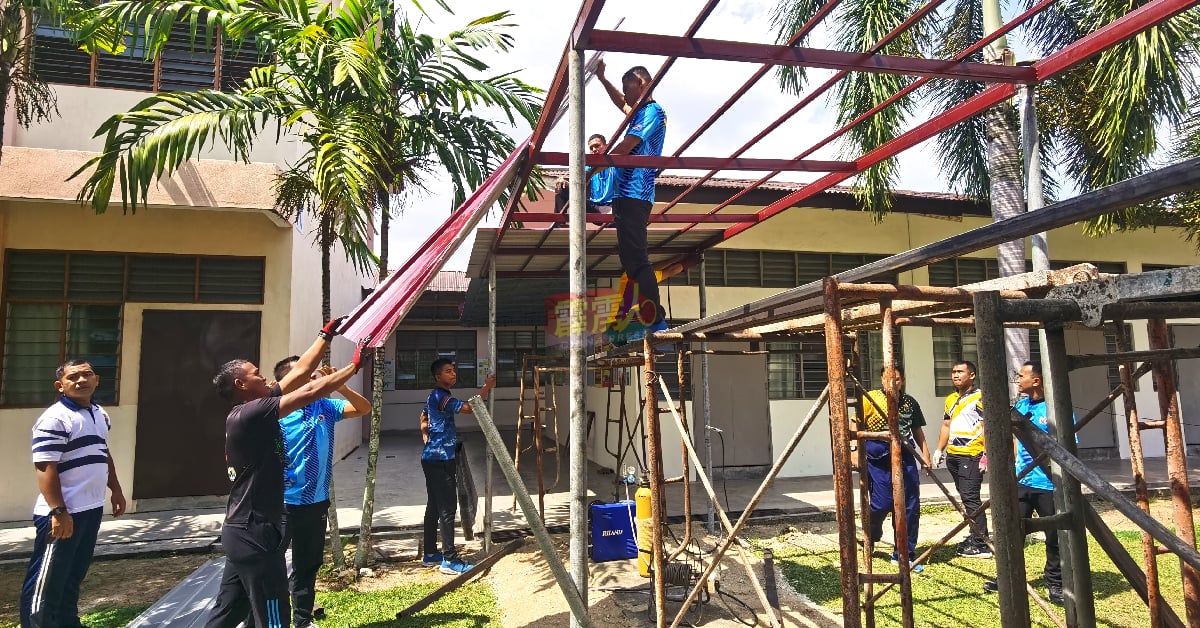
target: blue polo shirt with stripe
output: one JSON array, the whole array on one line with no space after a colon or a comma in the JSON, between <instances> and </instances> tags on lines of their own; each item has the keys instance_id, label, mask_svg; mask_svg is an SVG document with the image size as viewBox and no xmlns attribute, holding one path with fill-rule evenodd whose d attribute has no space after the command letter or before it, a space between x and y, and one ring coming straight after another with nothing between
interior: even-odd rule
<instances>
[{"instance_id":1,"label":"blue polo shirt with stripe","mask_svg":"<svg viewBox=\"0 0 1200 628\"><path fill-rule=\"evenodd\" d=\"M336 423L342 420L348 401L326 398L316 401L290 413L279 421L284 443L286 458L284 503L290 505L311 505L329 500L329 489L333 463L335 427Z\"/></svg>"},{"instance_id":2,"label":"blue polo shirt with stripe","mask_svg":"<svg viewBox=\"0 0 1200 628\"><path fill-rule=\"evenodd\" d=\"M103 507L106 500L106 492L109 475L109 453L107 438L111 423L108 414L98 405L80 406L64 395L57 402L45 410L35 423L32 430L32 462L56 462L63 500L68 511L74 513ZM50 509L44 497L39 494L34 509L34 515L47 516Z\"/></svg>"},{"instance_id":3,"label":"blue polo shirt with stripe","mask_svg":"<svg viewBox=\"0 0 1200 628\"><path fill-rule=\"evenodd\" d=\"M666 128L666 113L657 102L649 101L640 107L630 121L626 136L636 136L641 140L630 154L635 155L661 156L665 140ZM653 202L657 168L617 168L615 178L615 198L627 198Z\"/></svg>"},{"instance_id":4,"label":"blue polo shirt with stripe","mask_svg":"<svg viewBox=\"0 0 1200 628\"><path fill-rule=\"evenodd\" d=\"M428 418L428 441L422 450L422 460L435 461L454 460L458 441L454 415L460 411L466 403L453 397L451 392L443 388L435 388L428 397L424 410Z\"/></svg>"}]
</instances>

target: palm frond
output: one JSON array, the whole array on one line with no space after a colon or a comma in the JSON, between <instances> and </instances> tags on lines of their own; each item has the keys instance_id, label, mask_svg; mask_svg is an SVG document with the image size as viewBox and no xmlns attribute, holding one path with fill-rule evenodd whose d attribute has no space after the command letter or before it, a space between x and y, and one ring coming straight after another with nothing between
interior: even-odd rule
<instances>
[{"instance_id":1,"label":"palm frond","mask_svg":"<svg viewBox=\"0 0 1200 628\"><path fill-rule=\"evenodd\" d=\"M884 36L909 17L919 6L911 0L887 2L876 2L872 0L851 0L843 5L844 14L837 33L837 46L846 50L867 51ZM845 125L874 108L910 83L910 77L854 72L839 82L835 88L839 125ZM850 128L843 137L841 152L845 157L853 159L899 136L913 108L912 96L906 96ZM874 220L880 221L891 208L891 190L898 177L897 161L893 158L883 161L855 179L855 194ZM885 46L883 53L918 57L923 46L928 45L929 31L919 23Z\"/></svg>"},{"instance_id":2,"label":"palm frond","mask_svg":"<svg viewBox=\"0 0 1200 628\"><path fill-rule=\"evenodd\" d=\"M991 183L988 168L986 126L983 113L971 117L939 134L935 140L937 158L945 180L953 191L979 199L988 199ZM934 53L937 58L949 59L954 57L983 37L983 20L981 4L974 2L955 3L951 12L938 25L935 39L938 43ZM927 94L936 115L940 115L983 91L984 85L976 82L952 80L934 80L927 86ZM966 59L971 62L983 63L982 52L977 52Z\"/></svg>"},{"instance_id":3,"label":"palm frond","mask_svg":"<svg viewBox=\"0 0 1200 628\"><path fill-rule=\"evenodd\" d=\"M775 34L777 43L782 44L792 40L793 36L830 0L779 0L771 13L771 27ZM805 85L807 76L803 67L780 67L775 71L782 90L799 96ZM804 46L808 40L808 34L795 42L795 46Z\"/></svg>"}]
</instances>

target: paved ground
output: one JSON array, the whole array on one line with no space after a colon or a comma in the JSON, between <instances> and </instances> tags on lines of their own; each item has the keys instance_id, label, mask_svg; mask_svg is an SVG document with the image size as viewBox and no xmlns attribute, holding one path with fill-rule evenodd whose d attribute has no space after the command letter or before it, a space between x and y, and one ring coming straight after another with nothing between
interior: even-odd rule
<instances>
[{"instance_id":1,"label":"paved ground","mask_svg":"<svg viewBox=\"0 0 1200 628\"><path fill-rule=\"evenodd\" d=\"M117 519L108 519L102 524L97 551L101 555L125 555L152 551L203 550L217 542L224 508L210 498L197 500L193 507L182 507L178 500L171 504L175 509L152 512L140 512ZM419 439L414 435L398 435L385 438L381 447L374 522L377 530L393 533L395 537L408 537L421 527L426 496L419 461ZM789 515L830 511L834 504L831 476L776 480L755 511L763 515ZM335 467L339 523L344 532L359 526L366 462L366 446L359 448ZM543 461L547 494L545 500L547 525L568 525L568 468L565 450L561 452L561 474L553 453L547 453ZM0 523L0 561L24 560L32 549L32 528L29 522ZM526 528L524 517L511 511L514 499L498 468L495 472L494 527L495 531ZM731 479L714 486L722 503L727 493L731 511L740 513L759 486L760 480ZM604 474L594 465L588 465L589 499L613 500L614 495L625 497L625 487L614 485L612 474ZM1092 467L1119 488L1129 488L1131 480L1128 460L1093 461ZM483 436L467 434L468 453L481 497L484 493ZM526 485L536 497L536 461L531 451L522 455L520 470ZM1152 487L1164 488L1168 486L1164 460L1150 458L1148 479ZM669 485L667 504L671 515L682 514L681 485ZM944 497L931 480L923 478L922 495L924 501L944 501ZM707 503L700 483L693 483L693 513L705 514ZM1190 475L1194 487L1200 488L1200 460L1192 460ZM943 468L936 473L953 492L947 472ZM482 498L478 521L482 521ZM510 442L515 433L505 434Z\"/></svg>"}]
</instances>

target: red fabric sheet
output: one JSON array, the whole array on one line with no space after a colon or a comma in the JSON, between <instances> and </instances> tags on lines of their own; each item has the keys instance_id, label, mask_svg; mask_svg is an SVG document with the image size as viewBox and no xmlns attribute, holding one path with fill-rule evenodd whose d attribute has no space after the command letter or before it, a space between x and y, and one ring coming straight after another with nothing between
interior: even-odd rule
<instances>
[{"instance_id":1,"label":"red fabric sheet","mask_svg":"<svg viewBox=\"0 0 1200 628\"><path fill-rule=\"evenodd\" d=\"M368 339L367 345L373 348L382 346L395 328L414 305L436 275L513 180L530 141L526 138L500 166L413 254L407 261L349 314L340 331L343 336L353 341Z\"/></svg>"}]
</instances>

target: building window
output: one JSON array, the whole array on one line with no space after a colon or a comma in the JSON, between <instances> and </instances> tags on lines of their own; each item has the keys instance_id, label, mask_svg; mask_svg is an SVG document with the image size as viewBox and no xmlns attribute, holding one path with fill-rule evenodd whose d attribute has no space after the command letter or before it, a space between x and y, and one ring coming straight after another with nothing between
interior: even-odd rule
<instances>
[{"instance_id":1,"label":"building window","mask_svg":"<svg viewBox=\"0 0 1200 628\"><path fill-rule=\"evenodd\" d=\"M706 252L704 264L706 285L710 287L745 287L790 288L812 282L881 259L886 256L859 254L841 254L759 250L714 249ZM698 286L700 282L700 267L694 267L666 280L664 284ZM894 283L897 279L893 273L877 279L885 282Z\"/></svg>"},{"instance_id":2,"label":"building window","mask_svg":"<svg viewBox=\"0 0 1200 628\"><path fill-rule=\"evenodd\" d=\"M3 329L4 356L0 374L0 406L34 406L50 404L56 395L47 384L47 375L68 358L87 359L101 378L95 397L97 404L118 404L123 304L132 302L237 303L260 304L264 301L264 258L210 258L194 256L158 256L115 253L22 251L6 250L4 286Z\"/></svg>"},{"instance_id":3,"label":"building window","mask_svg":"<svg viewBox=\"0 0 1200 628\"><path fill-rule=\"evenodd\" d=\"M978 356L975 330L956 326L940 326L933 328L934 374L935 384L935 391L938 396L945 396L955 391L950 379L951 371L954 363L964 359L978 365Z\"/></svg>"},{"instance_id":4,"label":"building window","mask_svg":"<svg viewBox=\"0 0 1200 628\"><path fill-rule=\"evenodd\" d=\"M768 395L770 399L817 399L828 382L827 360L824 340L768 343ZM862 385L869 389L880 388L882 379L880 373L883 366L882 335L879 331L864 331L860 333L859 367L856 374ZM844 349L848 358L853 350L852 342L848 338L844 344ZM896 335L895 354L898 358L901 354L900 336Z\"/></svg>"},{"instance_id":5,"label":"building window","mask_svg":"<svg viewBox=\"0 0 1200 628\"><path fill-rule=\"evenodd\" d=\"M999 277L998 267L995 259L959 258L928 265L930 286L947 287L953 287L985 281Z\"/></svg>"},{"instance_id":6,"label":"building window","mask_svg":"<svg viewBox=\"0 0 1200 628\"><path fill-rule=\"evenodd\" d=\"M541 328L521 330L496 330L496 343L497 363L495 371L498 386L509 387L517 387L521 384L523 360L526 355L535 355L551 359L565 357L560 348L547 346L545 330ZM565 383L567 378L560 375L556 380ZM543 378L543 382L549 382L549 377Z\"/></svg>"},{"instance_id":7,"label":"building window","mask_svg":"<svg viewBox=\"0 0 1200 628\"><path fill-rule=\"evenodd\" d=\"M828 382L826 357L824 341L813 341L768 343L768 399L816 399Z\"/></svg>"},{"instance_id":8,"label":"building window","mask_svg":"<svg viewBox=\"0 0 1200 628\"><path fill-rule=\"evenodd\" d=\"M929 285L940 287L955 287L999 278L998 262L994 259L974 258L958 258L929 265ZM1057 260L1050 260L1050 270L1058 270L1083 263L1095 264L1099 272L1110 274L1123 274L1126 268L1124 262L1088 262ZM1025 267L1027 272L1032 272L1032 261L1026 260Z\"/></svg>"},{"instance_id":9,"label":"building window","mask_svg":"<svg viewBox=\"0 0 1200 628\"><path fill-rule=\"evenodd\" d=\"M206 45L203 29L193 39L189 23L180 23L175 26L159 57L147 62L144 37L127 37L127 49L116 55L102 52L88 54L72 41L63 29L48 25L39 25L35 31L33 50L33 68L44 81L52 83L146 91L195 91L203 89L233 90L249 77L251 69L259 65L264 58L259 52L253 37L237 45L225 39L218 45Z\"/></svg>"},{"instance_id":10,"label":"building window","mask_svg":"<svg viewBox=\"0 0 1200 628\"><path fill-rule=\"evenodd\" d=\"M477 340L475 331L409 331L396 331L395 371L396 375L395 390L432 390L435 384L430 368L435 359L444 358L452 360L457 367L458 375L457 387L470 389L476 387Z\"/></svg>"}]
</instances>

